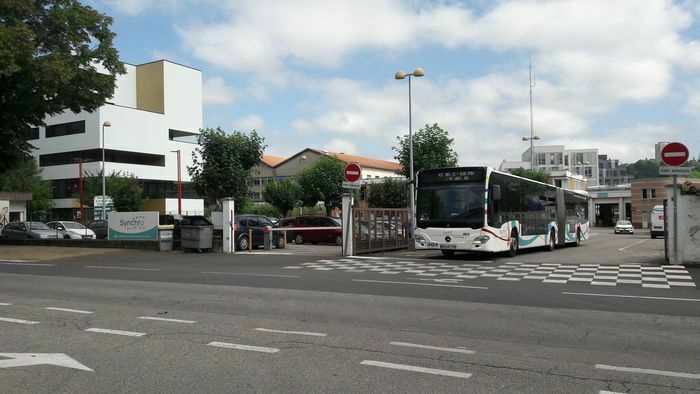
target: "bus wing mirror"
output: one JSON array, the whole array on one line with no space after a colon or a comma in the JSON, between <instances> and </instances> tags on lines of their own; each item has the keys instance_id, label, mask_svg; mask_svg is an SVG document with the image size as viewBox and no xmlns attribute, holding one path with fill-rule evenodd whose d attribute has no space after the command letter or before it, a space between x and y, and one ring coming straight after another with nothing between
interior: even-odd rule
<instances>
[{"instance_id":1,"label":"bus wing mirror","mask_svg":"<svg viewBox=\"0 0 700 394\"><path fill-rule=\"evenodd\" d=\"M501 189L500 185L493 185L492 190L492 195L493 193L492 199L495 201L497 201L501 199Z\"/></svg>"}]
</instances>

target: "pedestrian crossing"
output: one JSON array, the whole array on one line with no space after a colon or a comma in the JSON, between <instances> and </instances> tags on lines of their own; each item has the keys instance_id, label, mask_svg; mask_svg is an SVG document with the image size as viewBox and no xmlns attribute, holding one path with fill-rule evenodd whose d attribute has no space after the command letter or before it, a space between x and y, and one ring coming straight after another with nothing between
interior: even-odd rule
<instances>
[{"instance_id":1,"label":"pedestrian crossing","mask_svg":"<svg viewBox=\"0 0 700 394\"><path fill-rule=\"evenodd\" d=\"M415 278L454 283L463 282L470 279L485 278L503 281L537 280L543 283L585 283L595 286L637 285L646 288L697 287L694 281L684 266L669 265L665 266L644 266L637 264L610 265L594 264L543 263L511 262L503 264L487 262L471 262L465 263L426 261L409 261L382 259L365 259L349 257L340 259L326 259L283 267L287 269L306 269L318 271L340 271L350 273L374 273L386 275L407 275Z\"/></svg>"}]
</instances>

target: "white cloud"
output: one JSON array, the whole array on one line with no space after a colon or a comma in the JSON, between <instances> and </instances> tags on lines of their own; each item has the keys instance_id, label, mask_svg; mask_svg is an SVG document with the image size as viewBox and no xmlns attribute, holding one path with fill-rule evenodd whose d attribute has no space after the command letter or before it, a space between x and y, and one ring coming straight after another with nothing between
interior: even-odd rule
<instances>
[{"instance_id":1,"label":"white cloud","mask_svg":"<svg viewBox=\"0 0 700 394\"><path fill-rule=\"evenodd\" d=\"M255 114L251 114L241 118L234 120L233 125L236 130L247 132L253 130L260 132L263 128L265 123L263 119L259 116Z\"/></svg>"},{"instance_id":2,"label":"white cloud","mask_svg":"<svg viewBox=\"0 0 700 394\"><path fill-rule=\"evenodd\" d=\"M351 154L357 153L357 148L356 144L345 139L341 139L335 138L337 139L333 139L324 145L324 149L333 152Z\"/></svg>"},{"instance_id":3,"label":"white cloud","mask_svg":"<svg viewBox=\"0 0 700 394\"><path fill-rule=\"evenodd\" d=\"M223 78L218 77L214 77L205 80L203 84L203 101L205 105L227 105L233 103L236 97L232 88L227 85Z\"/></svg>"}]
</instances>

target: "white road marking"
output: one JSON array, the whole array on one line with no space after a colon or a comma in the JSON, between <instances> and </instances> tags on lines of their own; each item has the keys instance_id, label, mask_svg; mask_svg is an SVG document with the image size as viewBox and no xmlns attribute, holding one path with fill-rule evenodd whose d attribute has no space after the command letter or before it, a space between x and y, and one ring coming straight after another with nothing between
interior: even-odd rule
<instances>
[{"instance_id":1,"label":"white road marking","mask_svg":"<svg viewBox=\"0 0 700 394\"><path fill-rule=\"evenodd\" d=\"M692 379L700 379L700 374L668 371L649 369L637 368L623 367L600 364L596 364L595 367L599 369L619 371L624 372L641 373L648 374L661 375L671 377L676 377Z\"/></svg>"},{"instance_id":2,"label":"white road marking","mask_svg":"<svg viewBox=\"0 0 700 394\"><path fill-rule=\"evenodd\" d=\"M21 263L26 263L35 262L38 260L31 260L13 259L0 259L0 262L4 262Z\"/></svg>"},{"instance_id":3,"label":"white road marking","mask_svg":"<svg viewBox=\"0 0 700 394\"><path fill-rule=\"evenodd\" d=\"M633 246L640 244L640 243L648 241L651 238L646 238L646 239L636 242L625 247L617 249L620 251L623 251Z\"/></svg>"},{"instance_id":4,"label":"white road marking","mask_svg":"<svg viewBox=\"0 0 700 394\"><path fill-rule=\"evenodd\" d=\"M417 344L402 342L390 342L390 345L401 346L433 350L449 352L458 353L471 354L475 353L475 351L462 348L456 348L440 347L425 345Z\"/></svg>"},{"instance_id":5,"label":"white road marking","mask_svg":"<svg viewBox=\"0 0 700 394\"><path fill-rule=\"evenodd\" d=\"M53 264L48 264L34 263L14 262L1 262L0 264L4 265L17 266L29 266L46 267L50 267L55 265Z\"/></svg>"},{"instance_id":6,"label":"white road marking","mask_svg":"<svg viewBox=\"0 0 700 394\"><path fill-rule=\"evenodd\" d=\"M359 259L376 260L384 260L389 259L385 257L381 257L363 256L348 256L355 259Z\"/></svg>"},{"instance_id":7,"label":"white road marking","mask_svg":"<svg viewBox=\"0 0 700 394\"><path fill-rule=\"evenodd\" d=\"M14 304L8 303L0 303L0 306L10 306Z\"/></svg>"},{"instance_id":8,"label":"white road marking","mask_svg":"<svg viewBox=\"0 0 700 394\"><path fill-rule=\"evenodd\" d=\"M277 330L262 328L256 328L253 330L258 331L288 334L300 335L313 336L322 337L326 337L327 335L328 334L322 333L309 332L293 331L287 331Z\"/></svg>"},{"instance_id":9,"label":"white road marking","mask_svg":"<svg viewBox=\"0 0 700 394\"><path fill-rule=\"evenodd\" d=\"M293 253L289 252L267 252L257 251L253 251L248 254L265 255L293 255Z\"/></svg>"},{"instance_id":10,"label":"white road marking","mask_svg":"<svg viewBox=\"0 0 700 394\"><path fill-rule=\"evenodd\" d=\"M625 394L625 393L609 391L605 390L601 390L600 389L599 394Z\"/></svg>"},{"instance_id":11,"label":"white road marking","mask_svg":"<svg viewBox=\"0 0 700 394\"><path fill-rule=\"evenodd\" d=\"M160 271L160 269L145 268L127 267L106 266L83 266L83 268L87 268L106 269L129 270L146 271Z\"/></svg>"},{"instance_id":12,"label":"white road marking","mask_svg":"<svg viewBox=\"0 0 700 394\"><path fill-rule=\"evenodd\" d=\"M30 325L38 324L41 322L35 321L31 321L19 319L7 318L0 317L0 321L8 322L13 323L23 324Z\"/></svg>"},{"instance_id":13,"label":"white road marking","mask_svg":"<svg viewBox=\"0 0 700 394\"><path fill-rule=\"evenodd\" d=\"M93 370L80 363L68 356L62 353L0 353L0 357L5 357L9 359L0 360L0 368L7 368L36 365L52 365L76 369L93 372Z\"/></svg>"},{"instance_id":14,"label":"white road marking","mask_svg":"<svg viewBox=\"0 0 700 394\"><path fill-rule=\"evenodd\" d=\"M486 290L489 288L487 287L470 286L458 285L441 284L421 283L408 282L392 281L370 280L352 279L352 281L358 282L377 283L398 284L402 284L422 286L445 287L461 288L476 289L481 289Z\"/></svg>"},{"instance_id":15,"label":"white road marking","mask_svg":"<svg viewBox=\"0 0 700 394\"><path fill-rule=\"evenodd\" d=\"M127 331L96 328L90 328L85 330L85 331L92 332L110 334L127 336L138 337L144 336L147 334L145 333Z\"/></svg>"},{"instance_id":16,"label":"white road marking","mask_svg":"<svg viewBox=\"0 0 700 394\"><path fill-rule=\"evenodd\" d=\"M210 346L225 348L242 350L253 351L267 353L277 353L281 349L274 348L262 347L246 345L237 344L220 342L212 342L207 345Z\"/></svg>"},{"instance_id":17,"label":"white road marking","mask_svg":"<svg viewBox=\"0 0 700 394\"><path fill-rule=\"evenodd\" d=\"M52 307L45 307L45 309L50 310L67 312L83 314L92 314L94 313L90 311L71 309L62 308Z\"/></svg>"},{"instance_id":18,"label":"white road marking","mask_svg":"<svg viewBox=\"0 0 700 394\"><path fill-rule=\"evenodd\" d=\"M231 275L250 276L271 277L294 278L299 278L302 276L288 275L265 274L244 273L228 272L216 272L206 271L204 272L199 272L202 274L216 274Z\"/></svg>"},{"instance_id":19,"label":"white road marking","mask_svg":"<svg viewBox=\"0 0 700 394\"><path fill-rule=\"evenodd\" d=\"M191 324L196 323L196 321L186 320L175 319L165 318L154 317L146 316L141 316L143 317L138 317L138 319L148 320L161 321L170 322Z\"/></svg>"},{"instance_id":20,"label":"white road marking","mask_svg":"<svg viewBox=\"0 0 700 394\"><path fill-rule=\"evenodd\" d=\"M370 360L365 360L361 362L361 365L365 365L401 370L407 371L424 373L445 376L462 378L466 379L470 378L472 374L460 372L445 370L421 367L414 366L401 364L390 363Z\"/></svg>"},{"instance_id":21,"label":"white road marking","mask_svg":"<svg viewBox=\"0 0 700 394\"><path fill-rule=\"evenodd\" d=\"M566 292L562 292L562 294L571 295L595 296L604 297L634 298L645 299L669 300L676 301L681 301L700 302L700 299L683 298L663 297L643 296L623 295L609 294L587 293Z\"/></svg>"}]
</instances>

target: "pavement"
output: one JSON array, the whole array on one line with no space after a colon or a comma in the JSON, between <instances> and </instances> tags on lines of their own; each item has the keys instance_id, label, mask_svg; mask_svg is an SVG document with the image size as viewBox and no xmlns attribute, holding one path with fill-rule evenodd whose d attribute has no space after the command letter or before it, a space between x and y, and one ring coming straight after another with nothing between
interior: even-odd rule
<instances>
[{"instance_id":1,"label":"pavement","mask_svg":"<svg viewBox=\"0 0 700 394\"><path fill-rule=\"evenodd\" d=\"M565 392L580 393L625 392L700 392L700 290L700 269L658 265L663 240L601 234L582 246L523 253L514 258L486 255L458 255L449 260L433 252L404 252L345 258L330 253L286 254L261 251L231 255L142 252L116 253L42 261L0 262L0 376L4 392L365 392ZM65 355L47 359L46 353Z\"/></svg>"}]
</instances>

